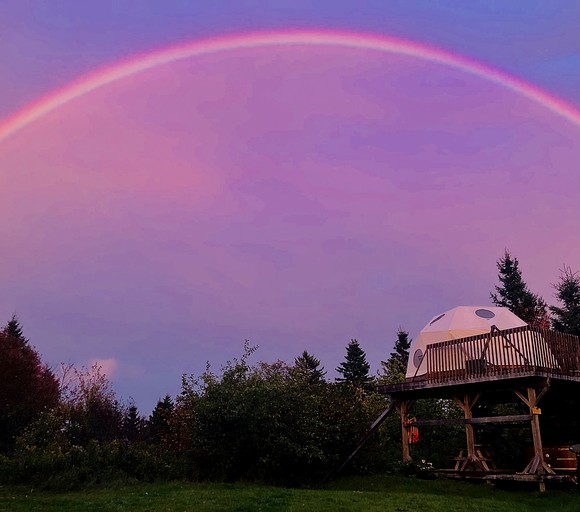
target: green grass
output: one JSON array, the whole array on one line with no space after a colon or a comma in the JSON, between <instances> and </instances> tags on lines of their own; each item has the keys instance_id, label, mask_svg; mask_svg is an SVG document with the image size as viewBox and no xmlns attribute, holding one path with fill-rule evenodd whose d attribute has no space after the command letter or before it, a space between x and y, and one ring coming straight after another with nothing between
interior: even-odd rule
<instances>
[{"instance_id":1,"label":"green grass","mask_svg":"<svg viewBox=\"0 0 580 512\"><path fill-rule=\"evenodd\" d=\"M486 485L442 480L428 481L399 477L374 476L346 478L332 483L323 489L291 489L245 484L210 484L176 483L142 484L90 488L80 491L61 493L34 490L22 487L0 487L0 511L20 512L49 511L61 512L108 511L170 512L185 511L205 512L214 511L279 511L338 512L342 511L387 512L522 512L532 511L580 512L580 498L576 491L549 491L542 494L536 491L504 491Z\"/></svg>"}]
</instances>

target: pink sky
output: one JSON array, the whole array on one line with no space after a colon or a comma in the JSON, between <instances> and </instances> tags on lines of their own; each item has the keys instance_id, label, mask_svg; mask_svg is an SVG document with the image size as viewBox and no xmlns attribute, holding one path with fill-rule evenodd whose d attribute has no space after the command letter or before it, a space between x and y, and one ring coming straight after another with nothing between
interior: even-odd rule
<instances>
[{"instance_id":1,"label":"pink sky","mask_svg":"<svg viewBox=\"0 0 580 512\"><path fill-rule=\"evenodd\" d=\"M410 57L360 49L297 46L254 48L202 56L161 66L121 80L76 99L31 124L0 144L0 229L3 239L1 311L16 311L43 356L51 362L107 360L125 397L131 395L147 408L165 393L176 394L182 372L200 372L208 359L218 364L239 354L244 337L259 345L258 358L291 360L305 349L317 355L330 372L341 362L348 339L358 337L374 369L387 357L399 325L415 334L433 315L457 305L489 305L489 293L496 282L495 262L507 246L519 259L529 286L553 304L552 287L563 264L580 269L580 173L580 128L542 105L494 83L452 68Z\"/></svg>"}]
</instances>

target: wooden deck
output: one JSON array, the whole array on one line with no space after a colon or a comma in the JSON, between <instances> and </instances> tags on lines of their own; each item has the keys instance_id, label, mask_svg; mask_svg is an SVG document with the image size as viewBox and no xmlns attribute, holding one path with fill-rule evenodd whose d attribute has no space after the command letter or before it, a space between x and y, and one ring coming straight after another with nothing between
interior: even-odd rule
<instances>
[{"instance_id":1,"label":"wooden deck","mask_svg":"<svg viewBox=\"0 0 580 512\"><path fill-rule=\"evenodd\" d=\"M451 387L461 392L471 389L500 388L503 380L510 388L518 380L525 386L529 383L548 378L555 380L580 383L580 341L576 336L526 326L502 331L496 329L487 334L429 344L414 376L399 384L377 386L377 392L393 395L410 394L422 397L448 395Z\"/></svg>"}]
</instances>

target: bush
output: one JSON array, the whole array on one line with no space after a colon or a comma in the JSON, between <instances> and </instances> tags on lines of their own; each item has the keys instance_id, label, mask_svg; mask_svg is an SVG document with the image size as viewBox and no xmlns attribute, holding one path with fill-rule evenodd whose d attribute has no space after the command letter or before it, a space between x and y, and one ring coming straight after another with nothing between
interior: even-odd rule
<instances>
[{"instance_id":1,"label":"bush","mask_svg":"<svg viewBox=\"0 0 580 512\"><path fill-rule=\"evenodd\" d=\"M14 453L10 456L0 456L0 476L2 483L20 484L24 483L47 489L70 490L85 485L116 482L120 481L164 479L175 475L169 470L167 462L146 445L132 445L122 440L115 440L101 443L93 439L84 446L72 444L67 436L65 417L57 409L44 414L35 422L31 424L17 440Z\"/></svg>"},{"instance_id":2,"label":"bush","mask_svg":"<svg viewBox=\"0 0 580 512\"><path fill-rule=\"evenodd\" d=\"M294 485L314 484L338 466L350 453L373 421L386 406L384 398L348 384L327 383L319 379L312 382L281 361L273 364L260 363L252 368L245 359L253 352L249 349L241 360L227 363L220 378L208 371L198 379L184 377L182 393L178 399L175 414L186 419L176 425L171 437L187 438L186 434L178 435L178 431L189 433L188 442L178 448L178 453L182 455L186 452L199 474L211 480L256 480L273 484ZM357 458L350 471L367 472L377 469L383 460L381 445L385 438L374 438Z\"/></svg>"}]
</instances>

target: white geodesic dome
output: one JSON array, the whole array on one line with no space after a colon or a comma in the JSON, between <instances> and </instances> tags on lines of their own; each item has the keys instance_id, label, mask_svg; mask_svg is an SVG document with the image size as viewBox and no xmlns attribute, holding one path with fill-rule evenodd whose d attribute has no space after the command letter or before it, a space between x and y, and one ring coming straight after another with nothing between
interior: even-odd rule
<instances>
[{"instance_id":1,"label":"white geodesic dome","mask_svg":"<svg viewBox=\"0 0 580 512\"><path fill-rule=\"evenodd\" d=\"M408 365L406 377L408 378L425 374L428 370L425 364L421 365L423 357L429 344L488 333L491 331L492 326L496 326L500 330L509 329L528 325L523 320L506 308L484 306L480 307L472 306L459 306L435 316L430 321L413 340L410 348ZM471 357L467 353L466 358Z\"/></svg>"}]
</instances>

